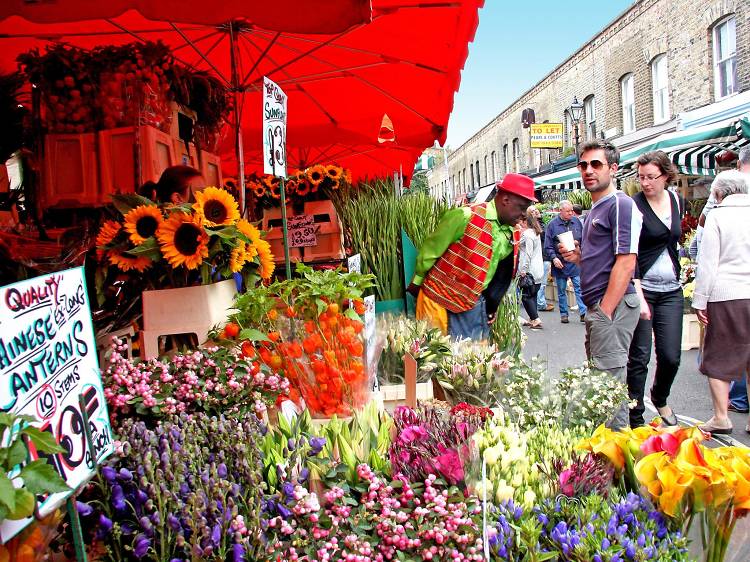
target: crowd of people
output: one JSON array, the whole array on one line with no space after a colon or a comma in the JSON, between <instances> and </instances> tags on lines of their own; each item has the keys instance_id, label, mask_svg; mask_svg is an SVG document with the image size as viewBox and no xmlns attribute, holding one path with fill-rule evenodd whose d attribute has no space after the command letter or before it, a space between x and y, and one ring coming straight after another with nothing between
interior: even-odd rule
<instances>
[{"instance_id":1,"label":"crowd of people","mask_svg":"<svg viewBox=\"0 0 750 562\"><path fill-rule=\"evenodd\" d=\"M680 276L679 244L686 202L671 188L678 174L667 154L659 150L641 155L635 164L641 189L633 198L616 188L614 178L619 166L619 151L614 145L598 139L581 146L577 165L585 189L591 194L592 207L583 221L571 201L559 201L557 214L544 228L536 202L533 180L519 174L507 174L497 185L493 200L450 210L419 251L414 278L408 290L417 297L417 317L430 318L436 310L446 310L448 334L456 338L486 339L498 305L515 276L530 330L544 329L538 312L555 309L546 299L545 290L549 274L556 284L560 322L568 324L574 307L585 326L585 352L591 364L627 384L633 408L624 402L608 425L614 428L644 425L645 392L653 346L657 360L649 396L665 426L679 423L668 399L680 365L684 302ZM726 410L748 411L746 379L750 361L750 222L744 214L750 211L750 146L739 152L737 168L717 174L695 238L696 280L692 306L706 329L699 369L708 379L715 415L701 426L705 431L724 434L733 432ZM575 295L576 307L568 306L568 285ZM514 227L520 235L514 241Z\"/></svg>"}]
</instances>

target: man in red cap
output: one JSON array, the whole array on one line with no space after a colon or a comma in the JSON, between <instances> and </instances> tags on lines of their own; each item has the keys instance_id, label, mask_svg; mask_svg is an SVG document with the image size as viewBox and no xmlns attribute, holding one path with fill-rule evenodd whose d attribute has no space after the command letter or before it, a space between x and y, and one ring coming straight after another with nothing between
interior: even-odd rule
<instances>
[{"instance_id":1,"label":"man in red cap","mask_svg":"<svg viewBox=\"0 0 750 562\"><path fill-rule=\"evenodd\" d=\"M447 310L449 335L456 338L486 339L499 304L510 284L513 272L513 228L524 215L530 204L537 201L534 195L534 181L530 178L520 174L508 173L496 185L496 195L491 201L453 209L446 212L434 232L426 239L417 256L415 274L408 291L418 298L417 307L426 298Z\"/></svg>"}]
</instances>

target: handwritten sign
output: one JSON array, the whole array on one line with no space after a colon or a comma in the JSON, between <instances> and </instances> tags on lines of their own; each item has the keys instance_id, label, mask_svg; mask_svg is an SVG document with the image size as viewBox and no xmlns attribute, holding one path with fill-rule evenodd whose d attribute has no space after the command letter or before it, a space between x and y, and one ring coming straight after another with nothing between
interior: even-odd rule
<instances>
[{"instance_id":1,"label":"handwritten sign","mask_svg":"<svg viewBox=\"0 0 750 562\"><path fill-rule=\"evenodd\" d=\"M311 215L297 215L288 218L287 225L289 244L290 247L313 247L317 245L317 228L314 223L314 217Z\"/></svg>"},{"instance_id":2,"label":"handwritten sign","mask_svg":"<svg viewBox=\"0 0 750 562\"><path fill-rule=\"evenodd\" d=\"M286 165L286 135L287 113L287 96L280 87L265 76L263 82L263 153L264 173L283 178L287 176Z\"/></svg>"},{"instance_id":3,"label":"handwritten sign","mask_svg":"<svg viewBox=\"0 0 750 562\"><path fill-rule=\"evenodd\" d=\"M23 281L0 288L0 407L1 411L32 416L39 421L34 425L52 434L66 452L48 456L46 461L58 471L70 488L75 489L94 475L96 465L114 451L113 438L101 381L90 309L87 297L83 268L77 268ZM16 534L33 520L7 521L0 525L0 539L4 542ZM40 515L48 515L68 497L71 493L55 493L40 502ZM84 399L94 446L93 452L88 446L79 401L81 393Z\"/></svg>"},{"instance_id":4,"label":"handwritten sign","mask_svg":"<svg viewBox=\"0 0 750 562\"><path fill-rule=\"evenodd\" d=\"M347 268L349 272L361 273L361 254L358 253L349 257L347 260Z\"/></svg>"},{"instance_id":5,"label":"handwritten sign","mask_svg":"<svg viewBox=\"0 0 750 562\"><path fill-rule=\"evenodd\" d=\"M364 324L365 357L367 372L372 373L377 369L376 344L376 327L375 304L375 296L371 295L364 298L365 311L363 320ZM379 390L379 383L375 375L373 391Z\"/></svg>"},{"instance_id":6,"label":"handwritten sign","mask_svg":"<svg viewBox=\"0 0 750 562\"><path fill-rule=\"evenodd\" d=\"M530 144L531 148L563 148L563 123L539 123L530 125Z\"/></svg>"}]
</instances>

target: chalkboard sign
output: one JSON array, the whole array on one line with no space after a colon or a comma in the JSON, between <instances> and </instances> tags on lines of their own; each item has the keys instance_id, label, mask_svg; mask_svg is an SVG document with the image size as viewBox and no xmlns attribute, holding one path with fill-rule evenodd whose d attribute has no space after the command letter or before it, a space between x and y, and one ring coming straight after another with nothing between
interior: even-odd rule
<instances>
[{"instance_id":1,"label":"chalkboard sign","mask_svg":"<svg viewBox=\"0 0 750 562\"><path fill-rule=\"evenodd\" d=\"M289 247L313 247L317 245L317 228L314 223L314 217L311 215L297 215L288 218L287 222L287 226L289 243Z\"/></svg>"},{"instance_id":2,"label":"chalkboard sign","mask_svg":"<svg viewBox=\"0 0 750 562\"><path fill-rule=\"evenodd\" d=\"M84 277L83 268L76 268L23 281L0 288L0 410L37 418L36 426L52 434L66 452L49 456L47 460L60 474L73 491L93 476L97 464L114 451L113 439L98 365L96 345ZM52 494L40 503L40 514L44 516L53 512L72 492ZM28 519L20 521L5 521L0 527L0 540L5 542L32 521ZM94 451L88 447L79 400L79 395L83 395Z\"/></svg>"}]
</instances>

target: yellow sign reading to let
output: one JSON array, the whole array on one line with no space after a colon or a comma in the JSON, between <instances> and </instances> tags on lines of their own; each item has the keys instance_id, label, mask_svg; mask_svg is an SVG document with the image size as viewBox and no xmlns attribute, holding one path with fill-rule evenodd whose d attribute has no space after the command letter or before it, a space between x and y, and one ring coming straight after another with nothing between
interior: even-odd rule
<instances>
[{"instance_id":1,"label":"yellow sign reading to let","mask_svg":"<svg viewBox=\"0 0 750 562\"><path fill-rule=\"evenodd\" d=\"M530 125L531 148L563 148L563 123L541 123Z\"/></svg>"}]
</instances>

